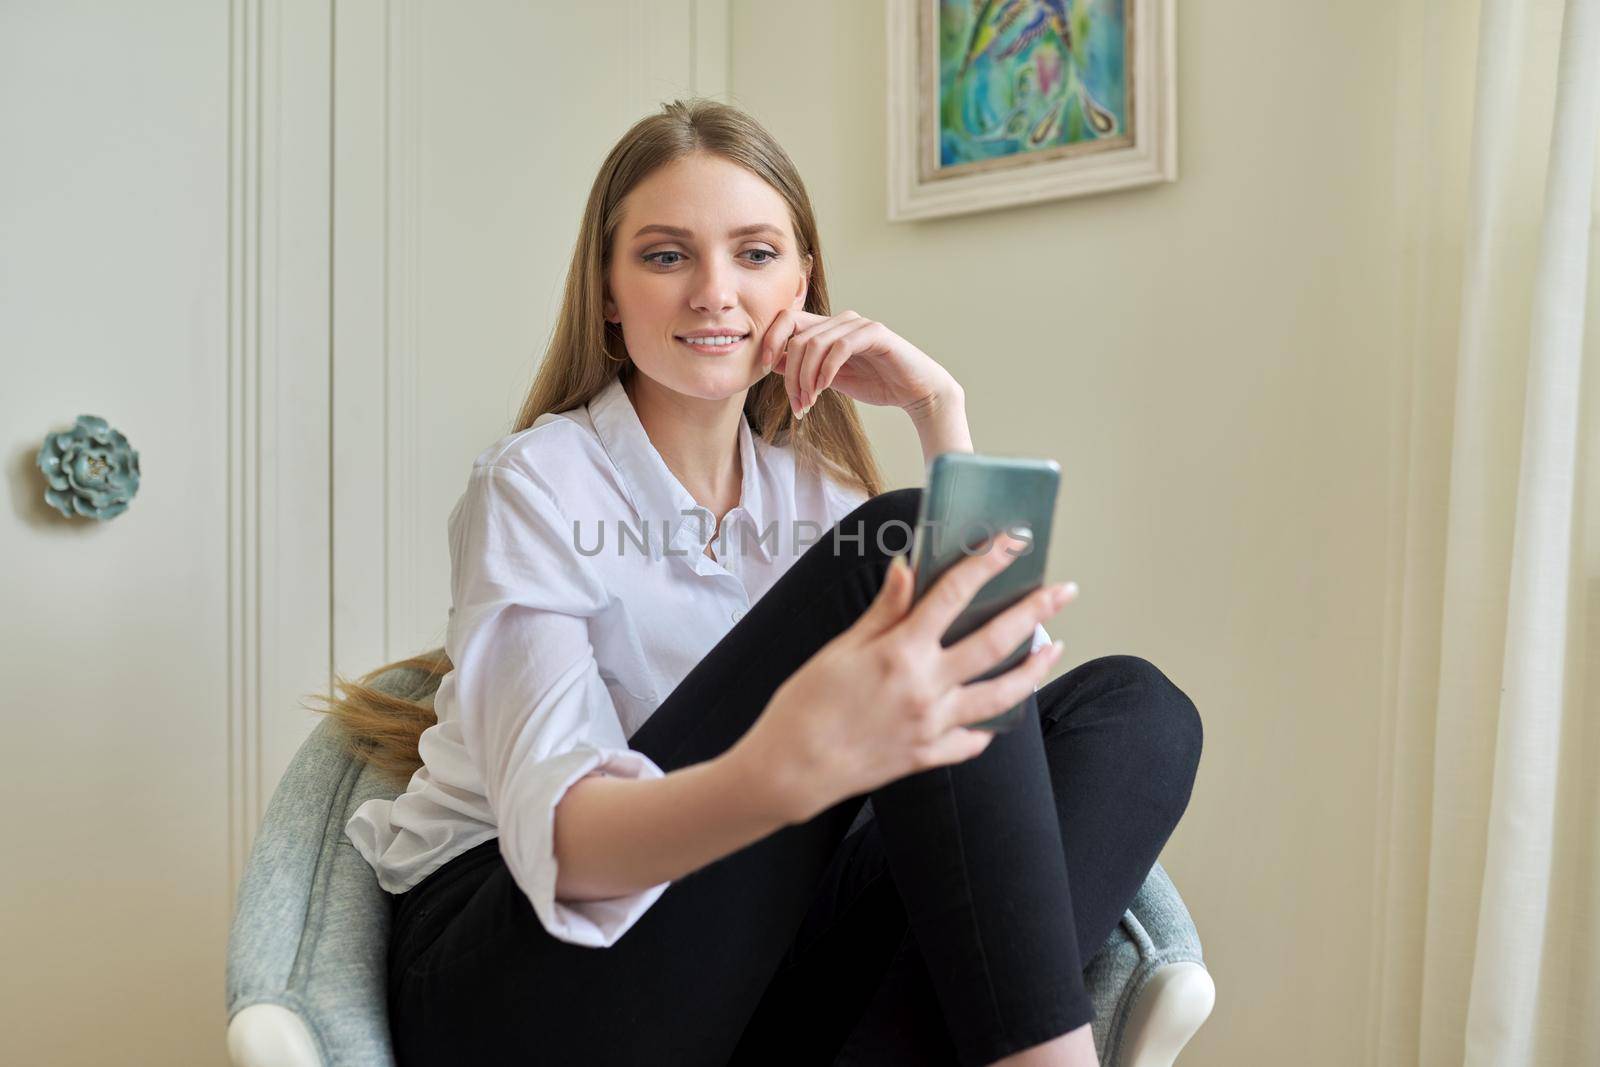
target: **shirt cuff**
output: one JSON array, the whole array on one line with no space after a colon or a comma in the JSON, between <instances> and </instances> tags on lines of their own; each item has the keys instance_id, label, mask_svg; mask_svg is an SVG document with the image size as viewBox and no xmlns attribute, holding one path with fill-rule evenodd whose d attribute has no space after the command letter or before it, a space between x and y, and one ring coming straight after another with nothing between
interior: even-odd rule
<instances>
[{"instance_id":1,"label":"shirt cuff","mask_svg":"<svg viewBox=\"0 0 1600 1067\"><path fill-rule=\"evenodd\" d=\"M521 808L526 812L539 812L527 826L534 829L524 855L534 858L531 870L519 874L520 863L507 863L546 931L559 940L589 947L609 947L631 928L668 888L670 880L633 893L607 899L564 901L555 899L558 867L553 845L554 810L572 784L596 770L610 776L640 779L665 777L660 767L643 754L631 749L602 748L584 744L551 761L548 778L541 784L545 799ZM503 851L510 842L502 840Z\"/></svg>"}]
</instances>

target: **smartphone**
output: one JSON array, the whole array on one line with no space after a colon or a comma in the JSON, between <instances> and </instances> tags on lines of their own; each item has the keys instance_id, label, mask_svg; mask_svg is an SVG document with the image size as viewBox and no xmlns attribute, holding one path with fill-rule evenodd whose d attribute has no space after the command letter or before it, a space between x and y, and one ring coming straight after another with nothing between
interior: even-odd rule
<instances>
[{"instance_id":1,"label":"smartphone","mask_svg":"<svg viewBox=\"0 0 1600 1067\"><path fill-rule=\"evenodd\" d=\"M950 566L982 551L1001 532L1025 539L1026 545L1006 550L1016 554L1012 562L983 585L940 639L947 648L1043 585L1061 469L1055 460L947 452L931 459L910 551L915 580L914 599L919 600ZM984 681L1017 666L1026 656L1035 636L1031 633L997 665L967 682ZM1022 723L1025 701L993 718L970 724L970 728L1004 732Z\"/></svg>"}]
</instances>

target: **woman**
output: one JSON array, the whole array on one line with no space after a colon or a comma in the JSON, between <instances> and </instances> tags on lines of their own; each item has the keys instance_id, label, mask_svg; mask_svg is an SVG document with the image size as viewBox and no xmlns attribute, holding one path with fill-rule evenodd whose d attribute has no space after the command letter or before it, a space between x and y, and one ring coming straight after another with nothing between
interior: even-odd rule
<instances>
[{"instance_id":1,"label":"woman","mask_svg":"<svg viewBox=\"0 0 1600 1067\"><path fill-rule=\"evenodd\" d=\"M433 712L348 682L334 708L367 760L411 776L399 798L363 804L346 829L395 901L389 964L390 1024L400 1064L813 1062L1095 1064L1083 965L1118 922L1187 805L1202 742L1196 708L1156 667L1134 656L1105 656L1037 687L1060 650L1039 625L1074 594L1071 585L1042 588L948 649L938 639L973 593L1022 549L1004 538L953 567L915 606L904 552L920 489L885 491L851 401L901 407L916 427L925 456L971 448L960 385L935 361L879 322L829 311L816 226L799 174L767 132L737 108L690 100L639 121L607 156L589 196L558 324L514 432L478 456L450 522L453 602ZM1026 701L1024 725L1000 736L966 726ZM1034 653L1000 677L964 686L1031 634ZM870 796L871 819L846 836Z\"/></svg>"}]
</instances>

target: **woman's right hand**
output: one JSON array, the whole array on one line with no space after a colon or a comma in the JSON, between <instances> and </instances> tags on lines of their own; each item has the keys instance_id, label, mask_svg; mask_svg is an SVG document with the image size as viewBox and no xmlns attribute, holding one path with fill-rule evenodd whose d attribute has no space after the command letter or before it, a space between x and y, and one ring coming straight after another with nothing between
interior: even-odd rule
<instances>
[{"instance_id":1,"label":"woman's right hand","mask_svg":"<svg viewBox=\"0 0 1600 1067\"><path fill-rule=\"evenodd\" d=\"M992 731L967 726L996 716L1027 698L1060 654L1060 642L1042 647L1011 669L989 680L962 684L994 667L1075 594L1068 583L1042 586L946 649L939 640L986 582L1011 562L1027 542L1001 533L983 550L953 564L914 605L914 576L902 557L894 557L874 603L848 628L822 647L778 688L762 715L734 748L752 762L752 779L774 790L773 805L791 824L805 821L843 799L866 792L911 773L976 757L994 740Z\"/></svg>"}]
</instances>

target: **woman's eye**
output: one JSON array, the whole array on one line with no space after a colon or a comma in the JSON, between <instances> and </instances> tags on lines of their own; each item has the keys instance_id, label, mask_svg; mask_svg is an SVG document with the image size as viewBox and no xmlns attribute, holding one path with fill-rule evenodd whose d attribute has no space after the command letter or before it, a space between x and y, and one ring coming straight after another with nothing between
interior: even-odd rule
<instances>
[{"instance_id":1,"label":"woman's eye","mask_svg":"<svg viewBox=\"0 0 1600 1067\"><path fill-rule=\"evenodd\" d=\"M653 262L660 266L672 266L676 264L676 259L668 262L657 257L682 257L682 253L668 250L645 254L641 258L647 262ZM745 254L768 257L751 261L758 265L765 265L780 257L778 253L765 249L751 249Z\"/></svg>"}]
</instances>

